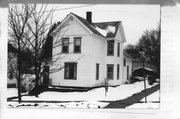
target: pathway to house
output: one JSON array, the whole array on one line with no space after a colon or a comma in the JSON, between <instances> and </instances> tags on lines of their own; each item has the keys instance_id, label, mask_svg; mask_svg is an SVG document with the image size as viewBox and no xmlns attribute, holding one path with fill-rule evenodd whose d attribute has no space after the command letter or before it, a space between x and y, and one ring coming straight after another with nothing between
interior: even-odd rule
<instances>
[{"instance_id":1,"label":"pathway to house","mask_svg":"<svg viewBox=\"0 0 180 119\"><path fill-rule=\"evenodd\" d=\"M111 102L108 103L111 103L104 108L125 108L136 103L142 103L141 101L145 96L145 90L142 91L138 93L134 94L131 96L125 99ZM146 96L147 96L159 90L160 89L160 85L157 85L153 87L146 90ZM105 102L109 102L107 101L102 101Z\"/></svg>"}]
</instances>

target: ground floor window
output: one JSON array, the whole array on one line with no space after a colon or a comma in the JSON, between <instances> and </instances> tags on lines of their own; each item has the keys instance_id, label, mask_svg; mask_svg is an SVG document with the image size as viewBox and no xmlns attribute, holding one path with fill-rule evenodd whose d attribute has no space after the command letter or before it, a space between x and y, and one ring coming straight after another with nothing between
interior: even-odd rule
<instances>
[{"instance_id":1,"label":"ground floor window","mask_svg":"<svg viewBox=\"0 0 180 119\"><path fill-rule=\"evenodd\" d=\"M127 64L127 80L129 80L129 66Z\"/></svg>"},{"instance_id":2,"label":"ground floor window","mask_svg":"<svg viewBox=\"0 0 180 119\"><path fill-rule=\"evenodd\" d=\"M112 64L107 64L107 76L108 80L112 80L113 79L114 69L114 65Z\"/></svg>"},{"instance_id":3,"label":"ground floor window","mask_svg":"<svg viewBox=\"0 0 180 119\"><path fill-rule=\"evenodd\" d=\"M99 80L99 64L96 64L96 80Z\"/></svg>"},{"instance_id":4,"label":"ground floor window","mask_svg":"<svg viewBox=\"0 0 180 119\"><path fill-rule=\"evenodd\" d=\"M64 79L76 79L77 77L77 63L65 63L64 70Z\"/></svg>"},{"instance_id":5,"label":"ground floor window","mask_svg":"<svg viewBox=\"0 0 180 119\"><path fill-rule=\"evenodd\" d=\"M117 68L117 79L119 79L119 70L120 72L119 68L120 68L118 63Z\"/></svg>"},{"instance_id":6,"label":"ground floor window","mask_svg":"<svg viewBox=\"0 0 180 119\"><path fill-rule=\"evenodd\" d=\"M124 58L124 66L126 66L126 58Z\"/></svg>"}]
</instances>

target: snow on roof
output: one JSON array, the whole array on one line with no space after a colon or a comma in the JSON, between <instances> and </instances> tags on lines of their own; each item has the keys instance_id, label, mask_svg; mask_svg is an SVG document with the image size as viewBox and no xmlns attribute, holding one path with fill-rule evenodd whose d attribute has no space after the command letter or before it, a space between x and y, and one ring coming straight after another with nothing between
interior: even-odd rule
<instances>
[{"instance_id":1,"label":"snow on roof","mask_svg":"<svg viewBox=\"0 0 180 119\"><path fill-rule=\"evenodd\" d=\"M96 30L101 33L104 37L108 38L115 37L117 31L119 26L120 21L116 21L114 22L107 22L93 23L94 26L96 26ZM103 29L104 33L103 31L104 34L102 34L101 30L102 31ZM98 26L98 30L97 28Z\"/></svg>"},{"instance_id":2,"label":"snow on roof","mask_svg":"<svg viewBox=\"0 0 180 119\"><path fill-rule=\"evenodd\" d=\"M99 27L95 25L95 27L94 28L105 37L109 35L107 34L115 34L115 32L116 28L113 26L107 26L106 29L99 28Z\"/></svg>"},{"instance_id":3,"label":"snow on roof","mask_svg":"<svg viewBox=\"0 0 180 119\"><path fill-rule=\"evenodd\" d=\"M100 33L104 36L108 35L107 34L107 31L96 26L94 28Z\"/></svg>"},{"instance_id":4,"label":"snow on roof","mask_svg":"<svg viewBox=\"0 0 180 119\"><path fill-rule=\"evenodd\" d=\"M94 33L98 35L102 36L106 38L110 38L115 37L120 23L122 21L115 21L107 22L91 23L89 22L85 19L73 13L69 13L75 16L77 18Z\"/></svg>"},{"instance_id":5,"label":"snow on roof","mask_svg":"<svg viewBox=\"0 0 180 119\"><path fill-rule=\"evenodd\" d=\"M113 26L108 26L107 29L108 33L109 32L115 33L115 27Z\"/></svg>"},{"instance_id":6,"label":"snow on roof","mask_svg":"<svg viewBox=\"0 0 180 119\"><path fill-rule=\"evenodd\" d=\"M145 67L144 69L149 71L153 71L155 70ZM132 69L134 70L142 69L144 68L142 67L138 67L136 68Z\"/></svg>"}]
</instances>

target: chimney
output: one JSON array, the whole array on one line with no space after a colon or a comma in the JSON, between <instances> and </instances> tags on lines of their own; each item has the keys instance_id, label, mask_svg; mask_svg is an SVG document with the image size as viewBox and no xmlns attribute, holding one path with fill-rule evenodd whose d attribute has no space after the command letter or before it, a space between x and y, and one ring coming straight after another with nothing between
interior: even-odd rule
<instances>
[{"instance_id":1,"label":"chimney","mask_svg":"<svg viewBox=\"0 0 180 119\"><path fill-rule=\"evenodd\" d=\"M92 23L92 12L88 11L87 13L86 11L86 20L90 23Z\"/></svg>"}]
</instances>

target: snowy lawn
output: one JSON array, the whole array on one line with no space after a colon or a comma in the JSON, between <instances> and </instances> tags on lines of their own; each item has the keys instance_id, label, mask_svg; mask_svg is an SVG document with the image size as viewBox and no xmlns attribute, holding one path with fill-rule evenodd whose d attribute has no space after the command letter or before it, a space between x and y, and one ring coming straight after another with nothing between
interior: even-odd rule
<instances>
[{"instance_id":1,"label":"snowy lawn","mask_svg":"<svg viewBox=\"0 0 180 119\"><path fill-rule=\"evenodd\" d=\"M18 92L19 91L15 88L8 88L7 91L7 97L13 97L17 96Z\"/></svg>"},{"instance_id":2,"label":"snowy lawn","mask_svg":"<svg viewBox=\"0 0 180 119\"><path fill-rule=\"evenodd\" d=\"M54 108L58 107L61 108L102 108L108 105L110 103L107 101L113 101L122 100L127 98L131 96L136 93L141 92L143 89L144 91L144 84L142 80L141 82L137 82L132 84L125 84L120 86L114 87L109 87L108 90L107 96L105 96L105 89L103 88L98 88L85 92L59 92L47 91L40 94L38 98L34 96L23 96L22 99L24 101L61 101L63 102L50 103L52 102L44 103L37 103L39 102L33 103L24 103L18 104L17 102L13 102L9 101L8 104L9 107L31 107ZM8 89L8 97L14 96L15 95L17 96L17 89L11 90ZM159 92L157 95L155 92L154 96L149 96L148 98L155 101L159 101ZM156 83L152 85L148 85L148 83L146 83L147 89L157 85L157 83ZM16 94L13 94L13 92L16 93ZM16 100L18 99L13 99Z\"/></svg>"}]
</instances>

